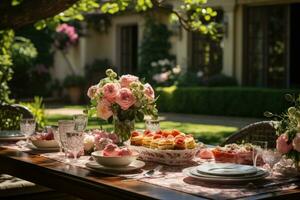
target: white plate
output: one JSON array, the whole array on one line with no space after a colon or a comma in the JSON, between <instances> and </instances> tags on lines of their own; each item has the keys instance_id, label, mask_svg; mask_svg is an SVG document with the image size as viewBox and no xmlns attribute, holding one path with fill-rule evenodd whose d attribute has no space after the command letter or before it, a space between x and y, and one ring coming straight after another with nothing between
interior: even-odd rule
<instances>
[{"instance_id":1,"label":"white plate","mask_svg":"<svg viewBox=\"0 0 300 200\"><path fill-rule=\"evenodd\" d=\"M196 167L195 167L191 169L190 168L190 173L193 175L203 177L215 179L236 179L243 180L256 177L261 177L266 175L264 174L268 173L264 170L259 169L256 173L252 174L250 174L239 176L220 176L212 175L204 173L200 173L198 172Z\"/></svg>"},{"instance_id":2,"label":"white plate","mask_svg":"<svg viewBox=\"0 0 300 200\"><path fill-rule=\"evenodd\" d=\"M196 172L196 167L192 167L188 168L183 169L183 173L187 176L203 181L213 183L217 183L234 184L243 183L251 181L255 181L260 180L268 176L270 174L267 172L262 170L262 175L258 176L246 177L238 177L240 178L234 177L223 177L217 176L219 177L211 176L201 176L195 175L192 173Z\"/></svg>"},{"instance_id":3,"label":"white plate","mask_svg":"<svg viewBox=\"0 0 300 200\"><path fill-rule=\"evenodd\" d=\"M58 151L59 149L59 147L37 147L32 144L28 144L27 147L33 150L42 151Z\"/></svg>"},{"instance_id":4,"label":"white plate","mask_svg":"<svg viewBox=\"0 0 300 200\"><path fill-rule=\"evenodd\" d=\"M227 176L233 176L242 175L253 174L257 172L257 168L252 166L246 165L242 165L231 163L205 163L197 167L197 171L201 173L212 174L210 175Z\"/></svg>"},{"instance_id":5,"label":"white plate","mask_svg":"<svg viewBox=\"0 0 300 200\"><path fill-rule=\"evenodd\" d=\"M98 164L96 161L93 161L86 163L86 166L90 168L102 171L107 171L122 172L126 172L136 170L141 168L145 166L145 163L143 161L135 160L127 166L121 167L109 167Z\"/></svg>"}]
</instances>

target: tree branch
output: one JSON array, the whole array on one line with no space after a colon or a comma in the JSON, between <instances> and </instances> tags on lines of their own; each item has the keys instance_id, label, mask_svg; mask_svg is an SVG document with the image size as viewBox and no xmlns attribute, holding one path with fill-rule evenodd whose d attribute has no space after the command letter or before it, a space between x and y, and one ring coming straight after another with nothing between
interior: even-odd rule
<instances>
[{"instance_id":1,"label":"tree branch","mask_svg":"<svg viewBox=\"0 0 300 200\"><path fill-rule=\"evenodd\" d=\"M164 7L163 3L166 1L164 0L151 0L151 1L155 8L161 9L169 13L170 14L174 14L178 17L179 21L179 22L184 29L188 31L191 31L192 30L188 23L188 20L184 18L181 14L170 6L166 6L166 4Z\"/></svg>"},{"instance_id":2,"label":"tree branch","mask_svg":"<svg viewBox=\"0 0 300 200\"><path fill-rule=\"evenodd\" d=\"M26 0L22 1L19 5L15 6L11 6L11 0L1 0L0 7L1 18L0 21L0 30L9 28L13 29L17 29L26 25L31 24L43 19L56 15L70 7L79 0Z\"/></svg>"}]
</instances>

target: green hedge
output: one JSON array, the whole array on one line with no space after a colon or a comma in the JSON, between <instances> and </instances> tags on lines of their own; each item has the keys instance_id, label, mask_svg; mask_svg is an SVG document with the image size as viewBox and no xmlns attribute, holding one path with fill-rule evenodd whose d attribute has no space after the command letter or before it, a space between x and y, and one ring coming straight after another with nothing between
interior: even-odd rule
<instances>
[{"instance_id":1,"label":"green hedge","mask_svg":"<svg viewBox=\"0 0 300 200\"><path fill-rule=\"evenodd\" d=\"M300 90L288 90L252 88L236 87L216 87L212 88L204 87L185 87L181 88L171 87L165 88L157 88L156 90L158 95L160 96L157 103L159 111L164 112L189 113L194 114L216 115L233 116L256 117L263 117L263 112L268 111L275 113L282 113L290 104L285 100L284 95L287 93L298 94Z\"/></svg>"}]
</instances>

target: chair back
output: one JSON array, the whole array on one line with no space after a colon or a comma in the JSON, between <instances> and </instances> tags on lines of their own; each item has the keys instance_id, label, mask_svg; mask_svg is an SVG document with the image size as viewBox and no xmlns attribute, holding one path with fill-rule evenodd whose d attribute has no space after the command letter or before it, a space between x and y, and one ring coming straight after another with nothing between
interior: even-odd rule
<instances>
[{"instance_id":1,"label":"chair back","mask_svg":"<svg viewBox=\"0 0 300 200\"><path fill-rule=\"evenodd\" d=\"M2 104L4 105L0 105L0 130L18 130L19 128L20 119L23 118L34 118L33 114L32 113L27 107L17 104L10 104L12 105L6 104Z\"/></svg>"},{"instance_id":2,"label":"chair back","mask_svg":"<svg viewBox=\"0 0 300 200\"><path fill-rule=\"evenodd\" d=\"M270 121L260 121L262 122L257 122L249 125L243 128L236 133L228 137L225 142L224 142L220 145L223 146L227 144L234 143L240 144L243 143L250 143L256 141L267 141L268 143L268 147L273 148L277 147L276 146L276 141L277 137L276 135L276 131L274 127L274 122Z\"/></svg>"}]
</instances>

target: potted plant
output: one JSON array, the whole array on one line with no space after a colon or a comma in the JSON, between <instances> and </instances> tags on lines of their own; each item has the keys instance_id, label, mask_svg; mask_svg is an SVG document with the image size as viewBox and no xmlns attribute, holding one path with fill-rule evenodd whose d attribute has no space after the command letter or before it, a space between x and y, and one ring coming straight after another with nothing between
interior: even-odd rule
<instances>
[{"instance_id":1,"label":"potted plant","mask_svg":"<svg viewBox=\"0 0 300 200\"><path fill-rule=\"evenodd\" d=\"M80 103L80 101L82 94L82 89L85 83L85 80L83 76L75 75L68 75L64 80L63 86L67 89L69 99L72 104L76 104Z\"/></svg>"}]
</instances>

